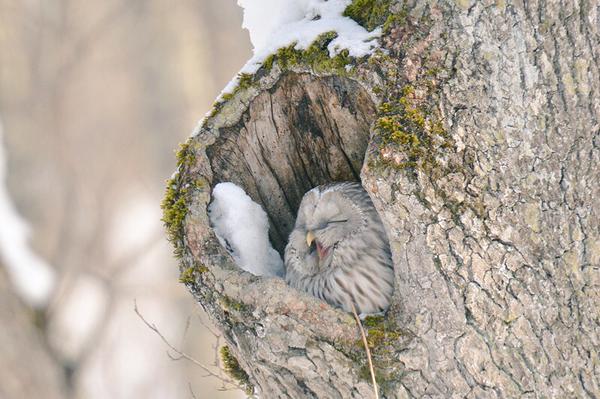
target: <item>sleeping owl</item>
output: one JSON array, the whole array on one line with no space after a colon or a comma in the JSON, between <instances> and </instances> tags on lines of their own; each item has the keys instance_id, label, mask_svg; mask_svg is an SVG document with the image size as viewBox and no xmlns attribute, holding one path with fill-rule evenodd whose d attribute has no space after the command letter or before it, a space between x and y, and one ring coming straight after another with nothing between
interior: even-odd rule
<instances>
[{"instance_id":1,"label":"sleeping owl","mask_svg":"<svg viewBox=\"0 0 600 399\"><path fill-rule=\"evenodd\" d=\"M285 251L286 281L291 286L306 292L346 311L352 311L352 303L358 313L365 315L385 311L389 305L394 288L394 272L389 243L381 220L369 196L359 183L344 182L319 186L307 192L302 199L294 228L290 235Z\"/></svg>"}]
</instances>

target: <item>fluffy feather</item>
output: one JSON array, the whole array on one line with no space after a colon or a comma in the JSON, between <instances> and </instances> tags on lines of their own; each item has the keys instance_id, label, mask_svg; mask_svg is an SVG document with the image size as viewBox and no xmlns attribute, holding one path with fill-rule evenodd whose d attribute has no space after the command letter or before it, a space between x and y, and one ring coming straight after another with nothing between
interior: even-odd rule
<instances>
[{"instance_id":1,"label":"fluffy feather","mask_svg":"<svg viewBox=\"0 0 600 399\"><path fill-rule=\"evenodd\" d=\"M285 251L286 281L292 286L350 312L354 303L358 313L367 314L382 312L389 306L394 287L394 274L389 243L382 223L368 195L360 184L345 182L316 187L305 194L300 205L294 229L291 233Z\"/></svg>"}]
</instances>

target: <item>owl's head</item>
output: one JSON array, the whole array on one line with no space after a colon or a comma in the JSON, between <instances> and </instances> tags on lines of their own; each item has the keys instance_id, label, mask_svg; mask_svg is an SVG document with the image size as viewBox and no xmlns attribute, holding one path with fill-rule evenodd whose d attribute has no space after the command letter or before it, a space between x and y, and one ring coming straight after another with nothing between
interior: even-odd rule
<instances>
[{"instance_id":1,"label":"owl's head","mask_svg":"<svg viewBox=\"0 0 600 399\"><path fill-rule=\"evenodd\" d=\"M305 251L306 256L314 256L320 267L327 266L331 259L332 250L341 242L353 236L366 225L366 221L363 210L358 203L351 198L352 190L340 190L341 184L333 186L322 186L314 188L305 195L300 205L294 231L294 238L300 242L295 243L296 248ZM347 183L349 189L355 183Z\"/></svg>"}]
</instances>

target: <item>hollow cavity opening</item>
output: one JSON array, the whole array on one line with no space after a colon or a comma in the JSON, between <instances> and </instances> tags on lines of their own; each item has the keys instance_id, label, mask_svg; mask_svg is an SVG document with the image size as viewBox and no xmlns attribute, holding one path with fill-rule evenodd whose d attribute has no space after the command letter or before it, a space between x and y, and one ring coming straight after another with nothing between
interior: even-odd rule
<instances>
[{"instance_id":1,"label":"hollow cavity opening","mask_svg":"<svg viewBox=\"0 0 600 399\"><path fill-rule=\"evenodd\" d=\"M270 241L275 249L282 254L295 221L297 211L303 195L312 188L321 184L340 181L360 181L360 173L368 143L370 126L375 116L375 105L366 91L355 81L337 76L319 77L308 74L288 74L270 89L254 98L240 120L236 125L220 129L220 137L207 150L214 178L212 184L228 181L242 187L253 200L261 205L269 217L270 229Z\"/></svg>"}]
</instances>

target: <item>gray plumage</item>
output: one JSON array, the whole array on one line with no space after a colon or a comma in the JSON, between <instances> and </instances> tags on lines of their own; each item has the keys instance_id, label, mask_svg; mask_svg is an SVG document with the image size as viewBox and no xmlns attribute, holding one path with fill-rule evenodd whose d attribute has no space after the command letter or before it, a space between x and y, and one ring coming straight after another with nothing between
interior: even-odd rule
<instances>
[{"instance_id":1,"label":"gray plumage","mask_svg":"<svg viewBox=\"0 0 600 399\"><path fill-rule=\"evenodd\" d=\"M350 312L354 303L358 313L366 314L382 312L389 306L394 287L394 274L389 243L382 223L369 196L359 183L336 183L313 188L304 195L299 208L295 226L291 233L285 251L286 280L290 286L297 288Z\"/></svg>"}]
</instances>

